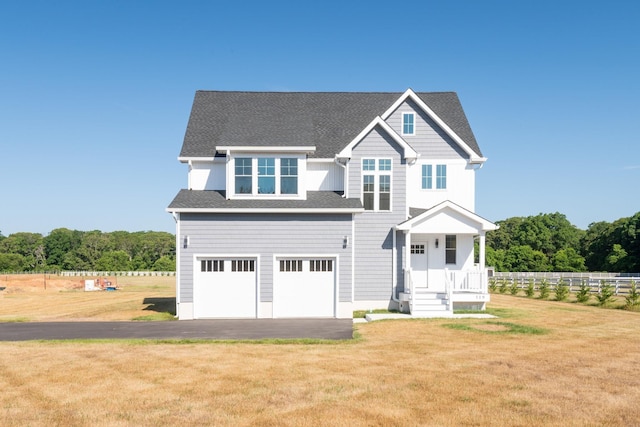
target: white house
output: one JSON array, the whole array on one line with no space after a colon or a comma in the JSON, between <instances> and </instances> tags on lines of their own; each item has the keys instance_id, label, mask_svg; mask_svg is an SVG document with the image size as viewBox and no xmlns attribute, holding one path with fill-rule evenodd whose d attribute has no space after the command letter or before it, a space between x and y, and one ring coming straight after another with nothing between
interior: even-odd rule
<instances>
[{"instance_id":1,"label":"white house","mask_svg":"<svg viewBox=\"0 0 640 427\"><path fill-rule=\"evenodd\" d=\"M454 306L483 308L489 298L485 265L485 233L498 227L474 213L475 175L485 161L455 93L415 93L410 89L403 93L318 93L197 91L178 161L188 165L188 184L166 208L176 219L177 257L177 312L179 319L214 318L352 317L353 309L397 308L416 316L452 313ZM477 240L480 254L474 259L474 244Z\"/></svg>"}]
</instances>

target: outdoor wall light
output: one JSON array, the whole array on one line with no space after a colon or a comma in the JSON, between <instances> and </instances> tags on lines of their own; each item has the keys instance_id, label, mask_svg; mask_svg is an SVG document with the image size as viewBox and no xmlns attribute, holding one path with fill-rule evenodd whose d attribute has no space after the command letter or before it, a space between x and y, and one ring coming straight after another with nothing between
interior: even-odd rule
<instances>
[{"instance_id":1,"label":"outdoor wall light","mask_svg":"<svg viewBox=\"0 0 640 427\"><path fill-rule=\"evenodd\" d=\"M186 236L184 236L183 245L184 248L187 248L189 244L189 240L190 240L188 235Z\"/></svg>"},{"instance_id":2,"label":"outdoor wall light","mask_svg":"<svg viewBox=\"0 0 640 427\"><path fill-rule=\"evenodd\" d=\"M344 236L343 239L343 248L346 248L347 247L349 242L349 238L348 236Z\"/></svg>"},{"instance_id":3,"label":"outdoor wall light","mask_svg":"<svg viewBox=\"0 0 640 427\"><path fill-rule=\"evenodd\" d=\"M438 248L439 244L439 241L437 237L435 240L435 248Z\"/></svg>"}]
</instances>

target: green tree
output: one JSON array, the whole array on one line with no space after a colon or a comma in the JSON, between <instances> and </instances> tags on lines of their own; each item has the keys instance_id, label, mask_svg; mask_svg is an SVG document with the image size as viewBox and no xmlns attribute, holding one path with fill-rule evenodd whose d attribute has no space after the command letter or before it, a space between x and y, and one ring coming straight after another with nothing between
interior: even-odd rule
<instances>
[{"instance_id":1,"label":"green tree","mask_svg":"<svg viewBox=\"0 0 640 427\"><path fill-rule=\"evenodd\" d=\"M556 271L577 272L586 271L585 260L574 248L568 248L564 249L561 249L555 253L552 259L553 270Z\"/></svg>"},{"instance_id":2,"label":"green tree","mask_svg":"<svg viewBox=\"0 0 640 427\"><path fill-rule=\"evenodd\" d=\"M110 251L104 252L100 258L96 261L95 266L96 269L102 271L128 271L130 268L129 255L125 251L119 250L114 251Z\"/></svg>"},{"instance_id":3,"label":"green tree","mask_svg":"<svg viewBox=\"0 0 640 427\"><path fill-rule=\"evenodd\" d=\"M0 271L7 272L23 272L25 265L25 261L23 256L19 254L0 253Z\"/></svg>"},{"instance_id":4,"label":"green tree","mask_svg":"<svg viewBox=\"0 0 640 427\"><path fill-rule=\"evenodd\" d=\"M550 268L547 257L540 251L533 250L530 246L525 245L523 246L515 246L506 250L504 265L509 271L520 271L524 272L539 271L548 271Z\"/></svg>"},{"instance_id":5,"label":"green tree","mask_svg":"<svg viewBox=\"0 0 640 427\"><path fill-rule=\"evenodd\" d=\"M17 254L22 256L24 261L24 270L31 271L44 267L46 264L43 242L43 238L41 234L37 233L18 232L11 235L0 241L0 252L10 254Z\"/></svg>"},{"instance_id":6,"label":"green tree","mask_svg":"<svg viewBox=\"0 0 640 427\"><path fill-rule=\"evenodd\" d=\"M47 266L57 266L66 269L64 265L65 256L69 253L76 250L80 247L82 240L82 232L75 230L71 230L64 228L59 228L51 231L43 240L46 253L47 261Z\"/></svg>"},{"instance_id":7,"label":"green tree","mask_svg":"<svg viewBox=\"0 0 640 427\"><path fill-rule=\"evenodd\" d=\"M176 271L176 263L175 259L166 255L159 258L154 264L152 270L155 271Z\"/></svg>"}]
</instances>

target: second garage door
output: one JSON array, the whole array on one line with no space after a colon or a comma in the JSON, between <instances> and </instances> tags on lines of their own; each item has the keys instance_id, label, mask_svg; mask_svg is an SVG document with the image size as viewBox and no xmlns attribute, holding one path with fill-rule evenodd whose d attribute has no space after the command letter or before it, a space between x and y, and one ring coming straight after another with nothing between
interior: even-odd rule
<instances>
[{"instance_id":1,"label":"second garage door","mask_svg":"<svg viewBox=\"0 0 640 427\"><path fill-rule=\"evenodd\" d=\"M273 301L273 317L335 317L336 275L336 258L277 258L274 270Z\"/></svg>"}]
</instances>

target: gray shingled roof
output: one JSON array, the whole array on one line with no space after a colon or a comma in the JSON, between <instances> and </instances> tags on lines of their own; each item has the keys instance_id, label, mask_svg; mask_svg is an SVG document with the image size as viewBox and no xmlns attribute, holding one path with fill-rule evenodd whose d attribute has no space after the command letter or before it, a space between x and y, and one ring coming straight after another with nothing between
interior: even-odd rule
<instances>
[{"instance_id":1,"label":"gray shingled roof","mask_svg":"<svg viewBox=\"0 0 640 427\"><path fill-rule=\"evenodd\" d=\"M207 190L189 190L182 188L166 210L171 211L186 209L238 210L249 209L273 209L332 210L351 210L355 211L364 209L359 199L344 198L339 193L328 191L308 191L306 200L278 199L264 199L256 198L227 200L223 191Z\"/></svg>"},{"instance_id":2,"label":"gray shingled roof","mask_svg":"<svg viewBox=\"0 0 640 427\"><path fill-rule=\"evenodd\" d=\"M316 152L309 157L332 158L359 134L375 117L384 113L403 93L296 92L247 92L197 91L194 100L181 152L179 157L214 157L216 146L316 146ZM416 93L420 98L480 156L482 155L456 93L452 92Z\"/></svg>"}]
</instances>

